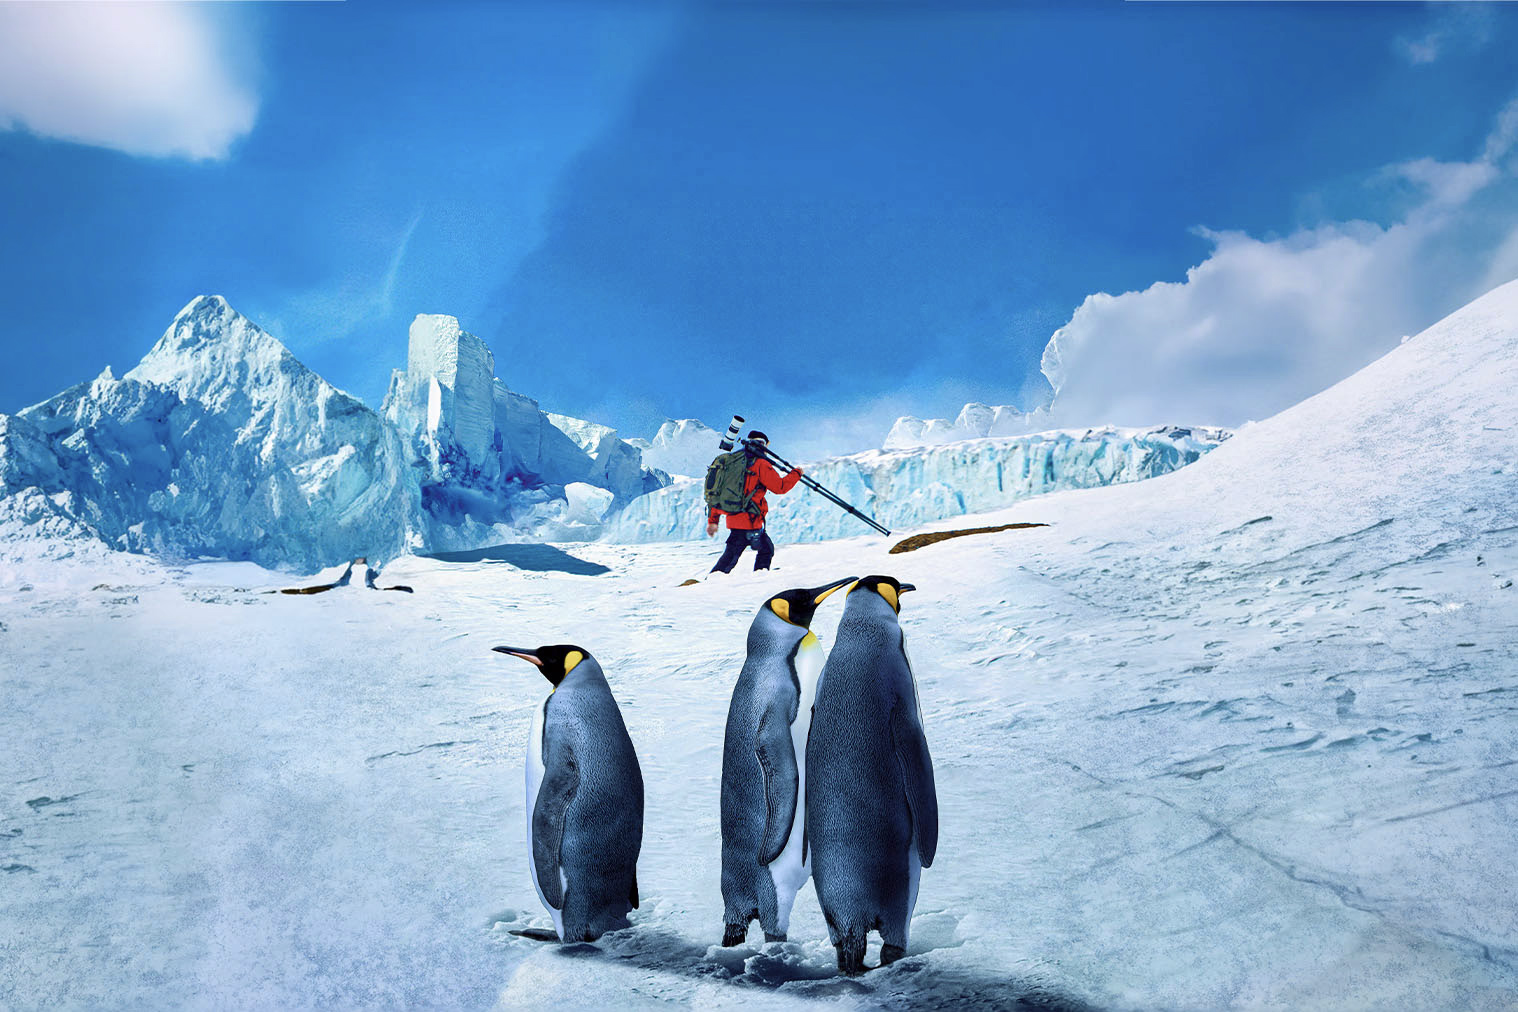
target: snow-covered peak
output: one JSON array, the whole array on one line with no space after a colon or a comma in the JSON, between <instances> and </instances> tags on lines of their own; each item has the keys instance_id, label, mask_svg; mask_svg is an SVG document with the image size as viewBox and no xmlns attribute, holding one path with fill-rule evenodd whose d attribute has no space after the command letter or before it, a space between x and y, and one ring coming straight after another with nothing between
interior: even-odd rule
<instances>
[{"instance_id":1,"label":"snow-covered peak","mask_svg":"<svg viewBox=\"0 0 1518 1012\"><path fill-rule=\"evenodd\" d=\"M283 344L230 306L222 295L199 296L184 307L147 355L123 378L159 384L174 390L184 399L199 401L213 411L228 414L233 426L240 428L277 402L298 394L309 402L339 398L357 401L341 392L299 362Z\"/></svg>"},{"instance_id":2,"label":"snow-covered peak","mask_svg":"<svg viewBox=\"0 0 1518 1012\"><path fill-rule=\"evenodd\" d=\"M651 440L642 446L644 465L657 468L675 476L702 476L718 451L719 433L697 419L687 418L678 420L666 420Z\"/></svg>"},{"instance_id":3,"label":"snow-covered peak","mask_svg":"<svg viewBox=\"0 0 1518 1012\"><path fill-rule=\"evenodd\" d=\"M552 412L545 412L546 417L553 426L565 434L587 453L594 454L606 436L616 436L616 430L608 426L574 417Z\"/></svg>"},{"instance_id":4,"label":"snow-covered peak","mask_svg":"<svg viewBox=\"0 0 1518 1012\"><path fill-rule=\"evenodd\" d=\"M998 411L1015 410L1006 406L994 407L978 402L972 402L965 404L955 422L955 427L964 431L972 431L988 433Z\"/></svg>"},{"instance_id":5,"label":"snow-covered peak","mask_svg":"<svg viewBox=\"0 0 1518 1012\"><path fill-rule=\"evenodd\" d=\"M288 353L284 346L235 310L222 295L202 295L195 298L178 312L167 329L137 368L144 369L172 364L190 355L206 353L219 347L229 345L245 352L254 351L270 354Z\"/></svg>"},{"instance_id":6,"label":"snow-covered peak","mask_svg":"<svg viewBox=\"0 0 1518 1012\"><path fill-rule=\"evenodd\" d=\"M939 445L960 440L1029 434L1049 428L1047 412L1042 407L1026 414L1014 405L993 406L971 401L964 406L955 420L941 419L923 419L913 416L903 416L897 419L881 447L886 450Z\"/></svg>"}]
</instances>

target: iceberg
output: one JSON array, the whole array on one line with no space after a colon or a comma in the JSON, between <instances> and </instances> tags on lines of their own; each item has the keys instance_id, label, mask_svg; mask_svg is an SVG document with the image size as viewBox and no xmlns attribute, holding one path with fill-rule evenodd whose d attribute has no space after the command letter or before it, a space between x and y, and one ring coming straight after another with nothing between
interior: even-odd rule
<instances>
[{"instance_id":1,"label":"iceberg","mask_svg":"<svg viewBox=\"0 0 1518 1012\"><path fill-rule=\"evenodd\" d=\"M806 466L807 475L894 531L909 529L931 521L997 509L1046 492L1132 482L1167 473L1191 463L1227 440L1232 433L1225 429L1171 426L1148 429L1105 428L1084 430L1056 430L1018 437L965 440L938 446L860 453ZM608 522L603 540L633 543L690 540L704 537L706 509L701 481L685 480L637 499ZM768 525L776 537L791 542L810 542L871 533L861 521L800 485L784 496L771 495Z\"/></svg>"},{"instance_id":2,"label":"iceberg","mask_svg":"<svg viewBox=\"0 0 1518 1012\"><path fill-rule=\"evenodd\" d=\"M641 451L634 443L622 440L614 428L585 420L550 412L545 416L550 426L564 435L585 454L586 462L582 467L585 482L613 491L618 503L624 503L654 489L669 484L668 474L645 469Z\"/></svg>"},{"instance_id":3,"label":"iceberg","mask_svg":"<svg viewBox=\"0 0 1518 1012\"><path fill-rule=\"evenodd\" d=\"M498 463L494 392L494 356L482 340L463 330L453 316L419 314L409 328L407 367L386 401L435 442L452 444L461 459L493 477Z\"/></svg>"},{"instance_id":4,"label":"iceberg","mask_svg":"<svg viewBox=\"0 0 1518 1012\"><path fill-rule=\"evenodd\" d=\"M214 557L306 571L361 554L382 562L409 551L457 549L546 536L595 537L607 512L669 479L642 466L639 450L606 429L588 450L552 423L534 400L511 391L493 375L494 358L482 340L462 330L454 317L422 315L411 326L406 369L395 372L380 412L338 389L299 362L283 344L237 312L219 295L192 299L139 364L118 380L109 371L13 415L0 415L0 542L13 543L31 536L102 542L112 548L178 559ZM571 498L565 487L576 483L596 487L610 497L582 492Z\"/></svg>"},{"instance_id":5,"label":"iceberg","mask_svg":"<svg viewBox=\"0 0 1518 1012\"><path fill-rule=\"evenodd\" d=\"M220 297L201 297L187 306L140 364L117 381L109 372L24 410L4 427L0 493L34 490L114 548L180 558L211 556L301 567L317 559L368 554L385 557L400 553L421 524L418 503L407 482L407 464L400 438L365 406L304 367L277 341L237 314Z\"/></svg>"}]
</instances>

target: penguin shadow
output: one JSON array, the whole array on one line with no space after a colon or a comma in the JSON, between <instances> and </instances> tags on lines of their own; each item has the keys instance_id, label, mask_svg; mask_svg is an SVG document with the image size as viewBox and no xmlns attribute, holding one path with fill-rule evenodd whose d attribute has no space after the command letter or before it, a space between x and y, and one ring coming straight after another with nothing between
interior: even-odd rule
<instances>
[{"instance_id":1,"label":"penguin shadow","mask_svg":"<svg viewBox=\"0 0 1518 1012\"><path fill-rule=\"evenodd\" d=\"M797 942L769 943L759 947L747 943L730 947L699 943L667 929L635 925L603 936L598 942L556 946L555 953L559 958L620 964L653 973L670 974L704 982L718 982L822 1000L857 997L878 1009L909 1009L1042 1010L1046 1012L1097 1012L1091 1006L1061 995L1041 982L1011 976L1003 977L955 967L932 966L925 957L932 949L916 951L889 967L873 969L858 977L843 976L831 964L834 951L830 944L806 945Z\"/></svg>"}]
</instances>

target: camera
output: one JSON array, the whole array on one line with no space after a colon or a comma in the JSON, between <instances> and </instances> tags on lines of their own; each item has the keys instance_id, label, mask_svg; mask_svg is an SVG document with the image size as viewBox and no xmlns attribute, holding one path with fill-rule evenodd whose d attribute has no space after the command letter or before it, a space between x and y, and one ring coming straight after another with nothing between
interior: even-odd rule
<instances>
[{"instance_id":1,"label":"camera","mask_svg":"<svg viewBox=\"0 0 1518 1012\"><path fill-rule=\"evenodd\" d=\"M745 420L742 416L734 415L726 432L719 442L719 448L725 452L733 450Z\"/></svg>"}]
</instances>

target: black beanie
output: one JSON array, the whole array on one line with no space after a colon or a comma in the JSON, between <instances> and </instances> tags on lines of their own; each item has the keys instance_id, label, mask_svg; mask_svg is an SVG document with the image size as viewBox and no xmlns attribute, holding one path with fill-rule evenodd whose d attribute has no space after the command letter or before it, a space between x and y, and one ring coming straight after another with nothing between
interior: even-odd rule
<instances>
[{"instance_id":1,"label":"black beanie","mask_svg":"<svg viewBox=\"0 0 1518 1012\"><path fill-rule=\"evenodd\" d=\"M762 432L758 430L751 430L746 438L752 440L762 440L767 443L769 438Z\"/></svg>"}]
</instances>

